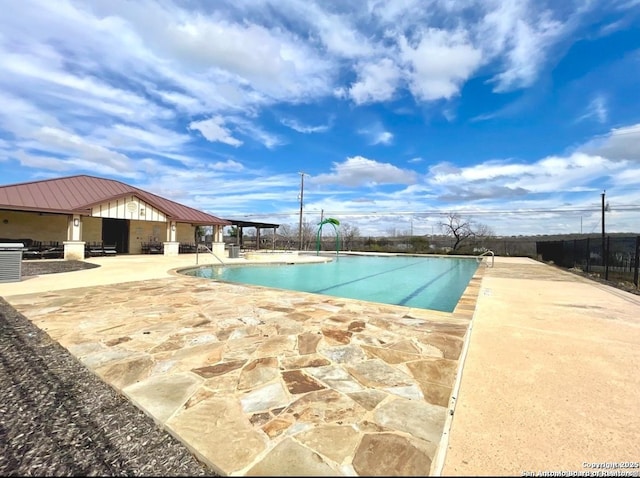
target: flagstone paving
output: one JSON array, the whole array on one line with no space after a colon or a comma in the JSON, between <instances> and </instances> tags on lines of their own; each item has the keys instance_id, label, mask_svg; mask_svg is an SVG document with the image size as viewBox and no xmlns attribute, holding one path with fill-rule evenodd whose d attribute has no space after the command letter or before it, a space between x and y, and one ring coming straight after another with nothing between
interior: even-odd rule
<instances>
[{"instance_id":1,"label":"flagstone paving","mask_svg":"<svg viewBox=\"0 0 640 478\"><path fill-rule=\"evenodd\" d=\"M172 277L12 296L10 304L65 347L87 367L147 413L162 427L184 443L198 458L223 475L429 475L433 472L454 401L453 393L484 267L479 268L454 312L448 313L205 280L179 275Z\"/></svg>"}]
</instances>

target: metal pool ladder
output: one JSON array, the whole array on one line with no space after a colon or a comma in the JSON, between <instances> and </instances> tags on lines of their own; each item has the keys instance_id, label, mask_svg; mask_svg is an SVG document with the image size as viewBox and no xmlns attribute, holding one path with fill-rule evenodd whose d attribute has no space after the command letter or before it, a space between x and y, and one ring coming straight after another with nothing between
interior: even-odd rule
<instances>
[{"instance_id":1,"label":"metal pool ladder","mask_svg":"<svg viewBox=\"0 0 640 478\"><path fill-rule=\"evenodd\" d=\"M220 263L224 265L225 264L223 260L218 257L214 252L205 245L203 244L196 244L196 265L198 265L198 254L200 246L204 247L207 251L217 259Z\"/></svg>"},{"instance_id":2,"label":"metal pool ladder","mask_svg":"<svg viewBox=\"0 0 640 478\"><path fill-rule=\"evenodd\" d=\"M488 250L477 256L476 257L477 261L480 262L481 262L484 256L491 255L491 266L487 261L487 267L492 267L494 266L494 262L495 256L493 251L489 250Z\"/></svg>"}]
</instances>

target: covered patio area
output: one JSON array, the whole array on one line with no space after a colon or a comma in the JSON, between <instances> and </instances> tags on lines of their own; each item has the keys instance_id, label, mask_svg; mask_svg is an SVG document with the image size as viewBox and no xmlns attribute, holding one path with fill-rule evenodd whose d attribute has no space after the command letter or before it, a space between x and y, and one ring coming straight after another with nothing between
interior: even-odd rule
<instances>
[{"instance_id":1,"label":"covered patio area","mask_svg":"<svg viewBox=\"0 0 640 478\"><path fill-rule=\"evenodd\" d=\"M234 245L238 246L244 250L249 249L253 250L274 248L274 239L272 239L271 244L267 243L268 239L261 237L261 230L266 229L273 229L273 233L272 238L275 238L276 231L280 226L279 224L231 219L227 219L231 224L237 228ZM256 228L255 240L251 240L247 241L244 236L244 228Z\"/></svg>"},{"instance_id":2,"label":"covered patio area","mask_svg":"<svg viewBox=\"0 0 640 478\"><path fill-rule=\"evenodd\" d=\"M81 260L86 257L121 254L145 254L156 253L171 256L184 252L192 252L191 247L195 247L197 226L208 226L212 228L211 250L221 256L224 252L223 228L231 222L118 181L90 176L79 175L67 177L0 186L0 237L6 242L22 242L32 258L63 258L69 260Z\"/></svg>"}]
</instances>

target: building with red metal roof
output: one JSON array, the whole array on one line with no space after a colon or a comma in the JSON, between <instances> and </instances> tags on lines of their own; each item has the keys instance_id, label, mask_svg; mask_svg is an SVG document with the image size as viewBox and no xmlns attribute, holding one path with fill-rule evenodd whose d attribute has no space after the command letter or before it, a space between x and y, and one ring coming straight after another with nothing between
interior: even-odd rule
<instances>
[{"instance_id":1,"label":"building with red metal roof","mask_svg":"<svg viewBox=\"0 0 640 478\"><path fill-rule=\"evenodd\" d=\"M160 244L165 255L177 254L181 243L194 243L196 226L212 226L214 253L224 253L223 228L231 222L115 180L83 175L72 176L0 186L0 242L20 240L30 243L60 244L66 259L83 259L88 245L100 243L112 246L119 253L145 253L145 244Z\"/></svg>"}]
</instances>

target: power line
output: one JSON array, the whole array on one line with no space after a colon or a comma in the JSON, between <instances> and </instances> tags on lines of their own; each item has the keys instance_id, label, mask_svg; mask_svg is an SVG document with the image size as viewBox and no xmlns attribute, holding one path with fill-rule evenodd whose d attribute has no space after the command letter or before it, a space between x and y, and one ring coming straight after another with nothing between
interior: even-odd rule
<instances>
[{"instance_id":1,"label":"power line","mask_svg":"<svg viewBox=\"0 0 640 478\"><path fill-rule=\"evenodd\" d=\"M537 213L559 214L572 213L600 212L601 208L595 207L557 208L537 208L513 210L455 210L449 209L413 211L384 210L366 211L343 211L320 209L316 210L307 210L307 213L321 213L322 210L327 214L350 216L370 216L405 215L418 216L447 215L453 213L465 216L469 216L491 214L520 215L529 215ZM288 216L295 215L297 212L275 212L271 213L259 213L245 214L244 217L251 217L256 218L278 216ZM626 212L640 211L640 205L618 205L609 211Z\"/></svg>"}]
</instances>

